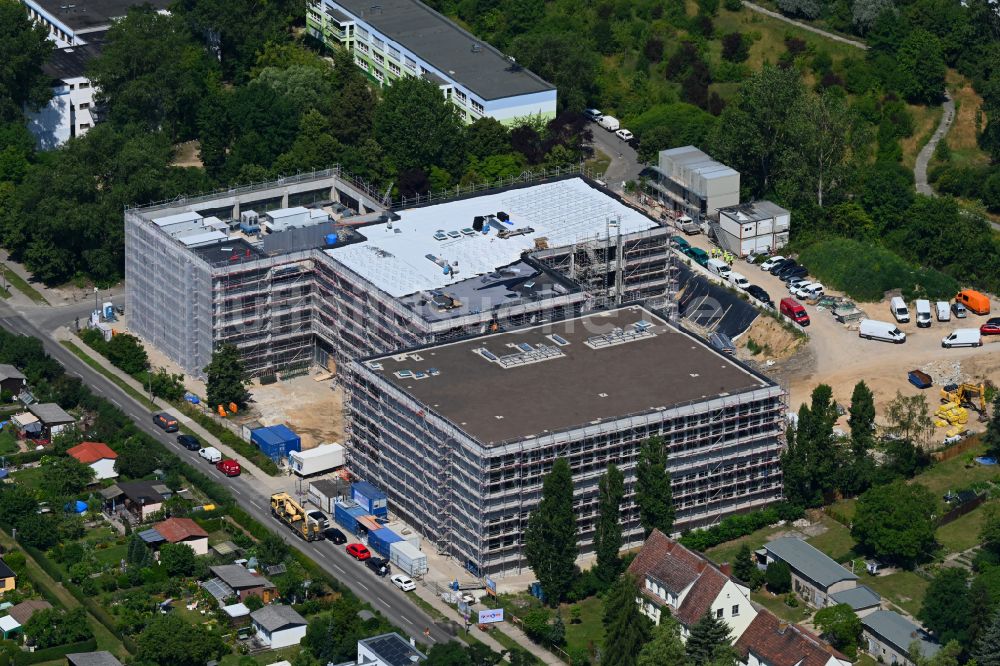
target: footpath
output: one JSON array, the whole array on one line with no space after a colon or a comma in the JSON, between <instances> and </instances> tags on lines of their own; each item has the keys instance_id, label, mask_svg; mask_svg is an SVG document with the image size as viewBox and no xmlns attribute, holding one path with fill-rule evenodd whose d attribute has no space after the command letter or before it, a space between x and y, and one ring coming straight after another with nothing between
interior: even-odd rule
<instances>
[{"instance_id":1,"label":"footpath","mask_svg":"<svg viewBox=\"0 0 1000 666\"><path fill-rule=\"evenodd\" d=\"M240 461L244 473L253 476L258 491L266 500L272 493L287 490L287 477L268 475L227 446L193 420L162 399L153 400L156 410L168 412L175 417L182 426L208 444L217 448L226 456ZM71 342L103 369L102 374L111 375L141 395L146 395L146 389L141 383L114 366L105 358L86 344L68 328L62 327L53 331L52 336L60 344L64 341ZM565 664L553 654L533 642L516 626L511 623L503 623L501 631L520 647L548 666ZM415 592L425 604L433 608L438 615L464 626L464 620L455 608L439 597L432 588L420 584ZM508 649L493 637L492 632L482 632L474 623L469 630L470 637L483 643L499 653Z\"/></svg>"}]
</instances>

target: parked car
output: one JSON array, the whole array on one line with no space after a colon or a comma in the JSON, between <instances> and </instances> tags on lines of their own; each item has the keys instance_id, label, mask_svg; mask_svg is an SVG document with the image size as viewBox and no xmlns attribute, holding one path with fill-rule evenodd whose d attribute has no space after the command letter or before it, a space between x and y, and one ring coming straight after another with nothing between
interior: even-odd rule
<instances>
[{"instance_id":1,"label":"parked car","mask_svg":"<svg viewBox=\"0 0 1000 666\"><path fill-rule=\"evenodd\" d=\"M346 543L347 539L346 535L339 529L334 527L330 527L322 531L324 538L336 545L338 545Z\"/></svg>"},{"instance_id":2,"label":"parked car","mask_svg":"<svg viewBox=\"0 0 1000 666\"><path fill-rule=\"evenodd\" d=\"M620 121L615 117L608 115L602 115L602 117L597 121L600 126L605 129L612 132L617 131L620 127Z\"/></svg>"},{"instance_id":3,"label":"parked car","mask_svg":"<svg viewBox=\"0 0 1000 666\"><path fill-rule=\"evenodd\" d=\"M1000 335L1000 318L992 318L980 326L980 333L983 335Z\"/></svg>"},{"instance_id":4,"label":"parked car","mask_svg":"<svg viewBox=\"0 0 1000 666\"><path fill-rule=\"evenodd\" d=\"M808 326L810 323L810 319L803 306L793 298L783 298L780 303L780 313L788 317L801 326Z\"/></svg>"},{"instance_id":5,"label":"parked car","mask_svg":"<svg viewBox=\"0 0 1000 666\"><path fill-rule=\"evenodd\" d=\"M690 247L687 253L695 262L702 266L706 266L710 258L709 254L700 248Z\"/></svg>"},{"instance_id":6,"label":"parked car","mask_svg":"<svg viewBox=\"0 0 1000 666\"><path fill-rule=\"evenodd\" d=\"M584 110L584 115L590 120L594 122L599 122L603 115L601 111L597 109L589 108Z\"/></svg>"},{"instance_id":7,"label":"parked car","mask_svg":"<svg viewBox=\"0 0 1000 666\"><path fill-rule=\"evenodd\" d=\"M808 269L803 266L796 265L781 271L778 276L781 280L786 282L797 277L804 277L808 276Z\"/></svg>"},{"instance_id":8,"label":"parked car","mask_svg":"<svg viewBox=\"0 0 1000 666\"><path fill-rule=\"evenodd\" d=\"M686 253L689 248L691 247L689 242L687 240L680 236L675 235L670 237L670 244L674 247Z\"/></svg>"},{"instance_id":9,"label":"parked car","mask_svg":"<svg viewBox=\"0 0 1000 666\"><path fill-rule=\"evenodd\" d=\"M389 562L387 559L374 557L371 557L365 560L365 565L374 572L377 576L382 577L386 576L390 571Z\"/></svg>"},{"instance_id":10,"label":"parked car","mask_svg":"<svg viewBox=\"0 0 1000 666\"><path fill-rule=\"evenodd\" d=\"M747 278L741 274L734 272L730 272L728 279L731 285L738 289L745 291L751 286Z\"/></svg>"},{"instance_id":11,"label":"parked car","mask_svg":"<svg viewBox=\"0 0 1000 666\"><path fill-rule=\"evenodd\" d=\"M785 260L785 257L780 255L776 255L769 258L760 264L760 269L764 271L768 271L776 265Z\"/></svg>"},{"instance_id":12,"label":"parked car","mask_svg":"<svg viewBox=\"0 0 1000 666\"><path fill-rule=\"evenodd\" d=\"M391 577L391 582L401 590L405 592L416 590L415 582L410 578L402 574L396 574Z\"/></svg>"},{"instance_id":13,"label":"parked car","mask_svg":"<svg viewBox=\"0 0 1000 666\"><path fill-rule=\"evenodd\" d=\"M222 461L222 454L217 448L209 446L210 447L205 447L199 450L198 455L209 463L216 464Z\"/></svg>"},{"instance_id":14,"label":"parked car","mask_svg":"<svg viewBox=\"0 0 1000 666\"><path fill-rule=\"evenodd\" d=\"M968 309L962 304L957 302L952 304L951 308L952 312L956 318L966 318L968 315Z\"/></svg>"},{"instance_id":15,"label":"parked car","mask_svg":"<svg viewBox=\"0 0 1000 666\"><path fill-rule=\"evenodd\" d=\"M990 312L990 301L988 297L980 292L973 290L966 289L959 292L955 297L955 301L962 303L965 307L978 315L988 315Z\"/></svg>"},{"instance_id":16,"label":"parked car","mask_svg":"<svg viewBox=\"0 0 1000 666\"><path fill-rule=\"evenodd\" d=\"M803 283L799 283L792 292L796 297L808 300L818 298L824 294L824 288L822 284L818 282L807 282Z\"/></svg>"},{"instance_id":17,"label":"parked car","mask_svg":"<svg viewBox=\"0 0 1000 666\"><path fill-rule=\"evenodd\" d=\"M951 311L948 302L944 301L937 301L935 305L936 315L939 322L943 322L950 321L951 317Z\"/></svg>"},{"instance_id":18,"label":"parked car","mask_svg":"<svg viewBox=\"0 0 1000 666\"><path fill-rule=\"evenodd\" d=\"M787 282L787 286L790 293L795 292L793 291L801 285L803 285L810 283L809 278L805 277L797 277L792 279Z\"/></svg>"},{"instance_id":19,"label":"parked car","mask_svg":"<svg viewBox=\"0 0 1000 666\"><path fill-rule=\"evenodd\" d=\"M773 302L768 294L764 289L757 285L750 285L747 289L747 293L751 296L762 302L772 306L773 308Z\"/></svg>"},{"instance_id":20,"label":"parked car","mask_svg":"<svg viewBox=\"0 0 1000 666\"><path fill-rule=\"evenodd\" d=\"M926 299L917 299L915 302L916 322L917 326L923 328L931 326L932 320L932 314L930 301Z\"/></svg>"},{"instance_id":21,"label":"parked car","mask_svg":"<svg viewBox=\"0 0 1000 666\"><path fill-rule=\"evenodd\" d=\"M860 322L859 329L859 337L863 339L884 341L900 344L904 343L906 339L906 334L899 330L895 324L881 321L865 319Z\"/></svg>"},{"instance_id":22,"label":"parked car","mask_svg":"<svg viewBox=\"0 0 1000 666\"><path fill-rule=\"evenodd\" d=\"M759 258L768 256L767 252L750 251L745 258L746 262L750 264L755 264Z\"/></svg>"},{"instance_id":23,"label":"parked car","mask_svg":"<svg viewBox=\"0 0 1000 666\"><path fill-rule=\"evenodd\" d=\"M781 273L798 265L794 259L783 259L783 260L775 264L768 272L776 276L780 275Z\"/></svg>"},{"instance_id":24,"label":"parked car","mask_svg":"<svg viewBox=\"0 0 1000 666\"><path fill-rule=\"evenodd\" d=\"M982 345L981 333L979 329L971 328L966 328L962 329L957 329L941 340L942 348L949 348L961 346L977 347Z\"/></svg>"},{"instance_id":25,"label":"parked car","mask_svg":"<svg viewBox=\"0 0 1000 666\"><path fill-rule=\"evenodd\" d=\"M363 561L371 558L371 553L365 545L358 543L352 543L347 545L345 549L348 555L359 561Z\"/></svg>"},{"instance_id":26,"label":"parked car","mask_svg":"<svg viewBox=\"0 0 1000 666\"><path fill-rule=\"evenodd\" d=\"M182 434L177 436L178 443L186 449L190 451L199 451L202 447L201 443L194 435Z\"/></svg>"},{"instance_id":27,"label":"parked car","mask_svg":"<svg viewBox=\"0 0 1000 666\"><path fill-rule=\"evenodd\" d=\"M152 415L154 424L155 424L166 432L176 432L180 429L176 418L165 412L160 412Z\"/></svg>"},{"instance_id":28,"label":"parked car","mask_svg":"<svg viewBox=\"0 0 1000 666\"><path fill-rule=\"evenodd\" d=\"M634 138L634 134L630 131L623 128L616 131L615 133L618 138L623 141L629 142Z\"/></svg>"},{"instance_id":29,"label":"parked car","mask_svg":"<svg viewBox=\"0 0 1000 666\"><path fill-rule=\"evenodd\" d=\"M216 468L221 472L228 477L233 477L241 475L241 466L238 461L231 459L224 459L216 464Z\"/></svg>"},{"instance_id":30,"label":"parked car","mask_svg":"<svg viewBox=\"0 0 1000 666\"><path fill-rule=\"evenodd\" d=\"M316 510L311 510L306 513L307 518L317 524L321 530L325 529L330 525L327 516L322 511Z\"/></svg>"},{"instance_id":31,"label":"parked car","mask_svg":"<svg viewBox=\"0 0 1000 666\"><path fill-rule=\"evenodd\" d=\"M890 301L890 312L898 323L906 323L910 321L909 311L904 300L900 297L892 297Z\"/></svg>"}]
</instances>

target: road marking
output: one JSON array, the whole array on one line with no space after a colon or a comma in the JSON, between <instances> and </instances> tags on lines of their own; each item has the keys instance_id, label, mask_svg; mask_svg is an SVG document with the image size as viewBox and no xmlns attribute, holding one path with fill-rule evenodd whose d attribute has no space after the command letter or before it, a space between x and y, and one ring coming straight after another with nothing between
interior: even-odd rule
<instances>
[{"instance_id":1,"label":"road marking","mask_svg":"<svg viewBox=\"0 0 1000 666\"><path fill-rule=\"evenodd\" d=\"M370 592L369 588L362 582L359 581L358 584L365 590Z\"/></svg>"},{"instance_id":2,"label":"road marking","mask_svg":"<svg viewBox=\"0 0 1000 666\"><path fill-rule=\"evenodd\" d=\"M333 565L337 570L338 571L342 573L346 573L347 572L338 565L336 563L332 563Z\"/></svg>"},{"instance_id":3,"label":"road marking","mask_svg":"<svg viewBox=\"0 0 1000 666\"><path fill-rule=\"evenodd\" d=\"M242 493L238 488L238 487L234 485L231 489L234 493L238 495L242 495Z\"/></svg>"},{"instance_id":4,"label":"road marking","mask_svg":"<svg viewBox=\"0 0 1000 666\"><path fill-rule=\"evenodd\" d=\"M404 615L400 615L400 616L404 621L412 626L416 626L414 622L412 622L409 618Z\"/></svg>"},{"instance_id":5,"label":"road marking","mask_svg":"<svg viewBox=\"0 0 1000 666\"><path fill-rule=\"evenodd\" d=\"M250 502L253 506L257 507L259 510L263 510L263 508L255 501L251 499Z\"/></svg>"},{"instance_id":6,"label":"road marking","mask_svg":"<svg viewBox=\"0 0 1000 666\"><path fill-rule=\"evenodd\" d=\"M114 399L110 399L111 403L114 404L117 408L122 409L122 405L116 400Z\"/></svg>"}]
</instances>

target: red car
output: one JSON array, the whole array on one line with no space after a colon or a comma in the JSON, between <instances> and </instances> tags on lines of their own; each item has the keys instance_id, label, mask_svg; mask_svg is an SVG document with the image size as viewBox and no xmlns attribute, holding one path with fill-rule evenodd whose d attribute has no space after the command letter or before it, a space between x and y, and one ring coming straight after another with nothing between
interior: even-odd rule
<instances>
[{"instance_id":1,"label":"red car","mask_svg":"<svg viewBox=\"0 0 1000 666\"><path fill-rule=\"evenodd\" d=\"M228 477L234 477L240 475L241 471L241 467L238 461L231 459L225 459L216 464L217 469Z\"/></svg>"},{"instance_id":2,"label":"red car","mask_svg":"<svg viewBox=\"0 0 1000 666\"><path fill-rule=\"evenodd\" d=\"M1000 335L1000 318L992 318L980 327L980 333L983 335Z\"/></svg>"},{"instance_id":3,"label":"red car","mask_svg":"<svg viewBox=\"0 0 1000 666\"><path fill-rule=\"evenodd\" d=\"M353 543L346 546L346 551L350 556L359 561L363 561L371 558L371 554L367 547L359 543Z\"/></svg>"}]
</instances>

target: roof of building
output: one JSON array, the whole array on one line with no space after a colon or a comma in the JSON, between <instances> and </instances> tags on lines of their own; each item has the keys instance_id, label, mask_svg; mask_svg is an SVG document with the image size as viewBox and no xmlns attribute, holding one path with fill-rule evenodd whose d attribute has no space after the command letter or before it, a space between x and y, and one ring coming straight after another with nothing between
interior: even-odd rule
<instances>
[{"instance_id":1,"label":"roof of building","mask_svg":"<svg viewBox=\"0 0 1000 666\"><path fill-rule=\"evenodd\" d=\"M166 540L160 532L153 528L149 528L138 533L139 538L145 543L151 545L164 543Z\"/></svg>"},{"instance_id":2,"label":"roof of building","mask_svg":"<svg viewBox=\"0 0 1000 666\"><path fill-rule=\"evenodd\" d=\"M321 494L329 498L341 496L345 497L349 495L350 485L348 482L338 479L322 479L314 481L310 481L310 488L314 488Z\"/></svg>"},{"instance_id":3,"label":"roof of building","mask_svg":"<svg viewBox=\"0 0 1000 666\"><path fill-rule=\"evenodd\" d=\"M419 660L426 660L426 656L409 643L405 638L396 633L389 633L359 640L359 645L363 645L389 666L412 666L415 657Z\"/></svg>"},{"instance_id":4,"label":"roof of building","mask_svg":"<svg viewBox=\"0 0 1000 666\"><path fill-rule=\"evenodd\" d=\"M694 146L689 145L660 151L660 157L667 157L677 166L708 180L738 176L738 172L730 167L715 160L710 156Z\"/></svg>"},{"instance_id":5,"label":"roof of building","mask_svg":"<svg viewBox=\"0 0 1000 666\"><path fill-rule=\"evenodd\" d=\"M27 407L30 412L46 425L59 425L63 424L74 423L76 419L64 410L56 403L35 403Z\"/></svg>"},{"instance_id":6,"label":"roof of building","mask_svg":"<svg viewBox=\"0 0 1000 666\"><path fill-rule=\"evenodd\" d=\"M79 444L67 450L67 454L71 456L83 464L88 465L104 459L117 459L118 454L105 443L87 441Z\"/></svg>"},{"instance_id":7,"label":"roof of building","mask_svg":"<svg viewBox=\"0 0 1000 666\"><path fill-rule=\"evenodd\" d=\"M389 295L398 298L417 293L449 288L464 279L488 275L520 261L524 252L536 249L536 239L545 239L549 247L565 246L580 241L608 237L608 220L616 217L620 219L620 233L625 234L657 228L656 222L580 178L576 177L395 212L399 220L363 227L366 241L326 250L327 254ZM473 232L474 217L494 215L501 211L510 216L507 223L494 223L508 232L526 231L519 235L500 238L498 229L486 225L489 233Z\"/></svg>"},{"instance_id":8,"label":"roof of building","mask_svg":"<svg viewBox=\"0 0 1000 666\"><path fill-rule=\"evenodd\" d=\"M235 564L229 564L225 565L218 565L210 567L211 572L227 585L235 590L248 589L260 587L274 587L272 583L264 577L256 574L241 565Z\"/></svg>"},{"instance_id":9,"label":"roof of building","mask_svg":"<svg viewBox=\"0 0 1000 666\"><path fill-rule=\"evenodd\" d=\"M122 666L120 661L108 651L97 651L95 652L66 654L68 662L71 666Z\"/></svg>"},{"instance_id":10,"label":"roof of building","mask_svg":"<svg viewBox=\"0 0 1000 666\"><path fill-rule=\"evenodd\" d=\"M0 558L0 579L4 579L9 578L16 577L16 573Z\"/></svg>"},{"instance_id":11,"label":"roof of building","mask_svg":"<svg viewBox=\"0 0 1000 666\"><path fill-rule=\"evenodd\" d=\"M892 611L880 610L861 618L862 625L896 649L900 653L907 654L911 644L915 641L919 643L922 656L931 657L940 650L940 645L923 629L906 618Z\"/></svg>"},{"instance_id":12,"label":"roof of building","mask_svg":"<svg viewBox=\"0 0 1000 666\"><path fill-rule=\"evenodd\" d=\"M851 662L846 657L818 638L801 627L782 621L765 609L760 609L752 622L741 635L734 645L743 662L747 661L746 657L750 651L763 663L773 666L824 666L833 658L846 665Z\"/></svg>"},{"instance_id":13,"label":"roof of building","mask_svg":"<svg viewBox=\"0 0 1000 666\"><path fill-rule=\"evenodd\" d=\"M244 603L237 603L222 607L221 609L228 617L235 618L244 617L250 615L250 610Z\"/></svg>"},{"instance_id":14,"label":"roof of building","mask_svg":"<svg viewBox=\"0 0 1000 666\"><path fill-rule=\"evenodd\" d=\"M31 0L31 4L37 5L54 18L75 32L88 32L97 28L110 26L112 19L123 17L130 8L143 4L134 0L76 0L75 4L64 3L59 0ZM164 10L168 7L170 0L147 0L156 10Z\"/></svg>"},{"instance_id":15,"label":"roof of building","mask_svg":"<svg viewBox=\"0 0 1000 666\"><path fill-rule=\"evenodd\" d=\"M631 306L563 321L380 357L363 362L369 369L484 444L551 433L641 413L664 410L683 403L703 401L774 386L695 337L671 325L641 307ZM643 334L637 329L649 325Z\"/></svg>"},{"instance_id":16,"label":"roof of building","mask_svg":"<svg viewBox=\"0 0 1000 666\"><path fill-rule=\"evenodd\" d=\"M11 379L15 379L26 380L25 375L18 370L15 366L8 364L0 364L0 381Z\"/></svg>"},{"instance_id":17,"label":"roof of building","mask_svg":"<svg viewBox=\"0 0 1000 666\"><path fill-rule=\"evenodd\" d=\"M196 538L208 538L208 533L193 520L189 518L183 518L173 517L154 525L154 529L162 535L167 542L176 543L189 539Z\"/></svg>"},{"instance_id":18,"label":"roof of building","mask_svg":"<svg viewBox=\"0 0 1000 666\"><path fill-rule=\"evenodd\" d=\"M239 552L239 549L234 542L227 540L211 546L211 548L218 556L227 556Z\"/></svg>"},{"instance_id":19,"label":"roof of building","mask_svg":"<svg viewBox=\"0 0 1000 666\"><path fill-rule=\"evenodd\" d=\"M745 222L758 221L770 219L780 215L790 215L789 211L774 203L769 201L758 201L754 202L742 203L735 206L724 207L719 209L719 213L725 213L741 222Z\"/></svg>"},{"instance_id":20,"label":"roof of building","mask_svg":"<svg viewBox=\"0 0 1000 666\"><path fill-rule=\"evenodd\" d=\"M307 624L306 620L290 606L284 605L277 604L265 606L251 613L251 618L253 622L269 632L274 631L291 626L303 626Z\"/></svg>"},{"instance_id":21,"label":"roof of building","mask_svg":"<svg viewBox=\"0 0 1000 666\"><path fill-rule=\"evenodd\" d=\"M665 535L658 530L654 530L649 536L629 568L629 572L640 578L653 577L670 592L678 596L690 587L682 602L674 613L674 617L685 626L692 626L708 611L729 579L726 575L707 559L693 552ZM642 594L659 597L643 586Z\"/></svg>"},{"instance_id":22,"label":"roof of building","mask_svg":"<svg viewBox=\"0 0 1000 666\"><path fill-rule=\"evenodd\" d=\"M161 484L143 480L121 482L115 484L128 499L138 503L158 504L163 502L165 498L163 490L169 491L166 487Z\"/></svg>"},{"instance_id":23,"label":"roof of building","mask_svg":"<svg viewBox=\"0 0 1000 666\"><path fill-rule=\"evenodd\" d=\"M261 251L244 239L231 237L214 243L191 248L193 252L214 267L234 264L261 259L265 256Z\"/></svg>"},{"instance_id":24,"label":"roof of building","mask_svg":"<svg viewBox=\"0 0 1000 666\"><path fill-rule=\"evenodd\" d=\"M10 632L24 626L10 615L6 615L0 618L0 629L4 632Z\"/></svg>"},{"instance_id":25,"label":"roof of building","mask_svg":"<svg viewBox=\"0 0 1000 666\"><path fill-rule=\"evenodd\" d=\"M765 544L764 548L773 556L787 563L791 569L799 575L808 579L822 588L826 588L840 581L857 580L858 576L852 573L820 551L801 539L793 537L782 537Z\"/></svg>"},{"instance_id":26,"label":"roof of building","mask_svg":"<svg viewBox=\"0 0 1000 666\"><path fill-rule=\"evenodd\" d=\"M37 599L30 599L17 604L8 610L8 614L16 620L22 625L26 624L36 612L53 608L52 604L45 600Z\"/></svg>"},{"instance_id":27,"label":"roof of building","mask_svg":"<svg viewBox=\"0 0 1000 666\"><path fill-rule=\"evenodd\" d=\"M552 90L556 87L514 62L492 46L483 42L451 21L418 0L380 0L377 11L372 11L373 4L368 0L336 0L339 5L387 37L409 50L445 75L485 100L490 100Z\"/></svg>"},{"instance_id":28,"label":"roof of building","mask_svg":"<svg viewBox=\"0 0 1000 666\"><path fill-rule=\"evenodd\" d=\"M89 44L56 49L52 52L49 59L43 66L44 73L54 80L63 80L87 77L87 64L101 54L102 45L98 43L87 43Z\"/></svg>"},{"instance_id":29,"label":"roof of building","mask_svg":"<svg viewBox=\"0 0 1000 666\"><path fill-rule=\"evenodd\" d=\"M881 596L870 588L863 585L859 585L853 588L835 593L829 596L838 604L848 604L855 611L879 606L881 602Z\"/></svg>"}]
</instances>

